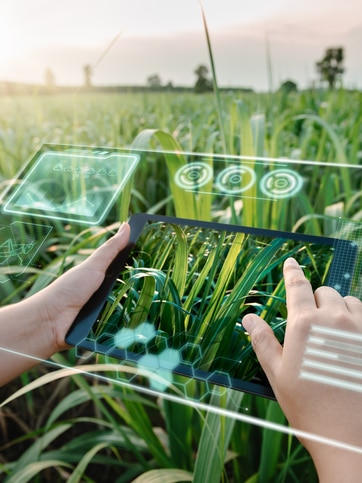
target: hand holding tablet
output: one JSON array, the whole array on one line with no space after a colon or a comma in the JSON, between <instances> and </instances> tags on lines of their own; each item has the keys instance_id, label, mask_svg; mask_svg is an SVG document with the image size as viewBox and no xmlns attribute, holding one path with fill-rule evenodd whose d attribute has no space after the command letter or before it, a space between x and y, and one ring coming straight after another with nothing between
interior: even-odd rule
<instances>
[{"instance_id":1,"label":"hand holding tablet","mask_svg":"<svg viewBox=\"0 0 362 483\"><path fill-rule=\"evenodd\" d=\"M326 286L318 288L314 293L310 284L295 260L289 258L284 265L284 276L286 288L288 315L285 338L283 348L276 339L269 326L261 318L254 315L247 315L242 322L250 334L253 346L260 362L268 377L277 398L291 426L319 436L331 438L347 445L353 445L362 449L362 383L362 301L350 296L343 297L334 289ZM362 467L362 455L309 440L302 440L304 444L311 454L318 470L320 481L356 481L356 474L360 474Z\"/></svg>"},{"instance_id":2,"label":"hand holding tablet","mask_svg":"<svg viewBox=\"0 0 362 483\"><path fill-rule=\"evenodd\" d=\"M349 260L356 256L355 249L348 241L305 235L145 214L138 214L130 218L131 235L129 244L113 261L103 284L80 312L66 338L69 344L119 359L140 368L149 367L151 372L174 373L202 381L273 398L274 394L253 352L248 335L242 325L242 318L247 312L263 316L282 342L286 317L285 300L285 289L282 279L282 264L290 255L295 256L304 267L314 287L325 284L338 286L348 294L350 279L343 279L343 265L347 252ZM335 270L336 265L342 270Z\"/></svg>"}]
</instances>

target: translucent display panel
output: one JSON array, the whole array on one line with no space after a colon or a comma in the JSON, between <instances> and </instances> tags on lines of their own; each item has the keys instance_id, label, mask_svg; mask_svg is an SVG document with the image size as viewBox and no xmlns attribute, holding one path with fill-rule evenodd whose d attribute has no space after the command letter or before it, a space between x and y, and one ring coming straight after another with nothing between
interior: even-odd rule
<instances>
[{"instance_id":1,"label":"translucent display panel","mask_svg":"<svg viewBox=\"0 0 362 483\"><path fill-rule=\"evenodd\" d=\"M82 223L90 225L98 225L104 220L112 205L132 174L139 160L137 155L122 154L118 152L105 149L101 150L77 149L68 148L64 150L51 150L43 149L36 154L22 173L3 208L5 213L11 214L30 215L76 223Z\"/></svg>"},{"instance_id":2,"label":"translucent display panel","mask_svg":"<svg viewBox=\"0 0 362 483\"><path fill-rule=\"evenodd\" d=\"M206 409L254 424L356 449L353 441L332 440L311 430L304 433L286 424L275 424L257 414L256 407L249 397L273 399L275 396L251 346L249 334L242 325L242 318L250 312L259 315L270 325L279 341L283 344L287 319L286 294L282 271L284 261L291 256L296 259L315 289L323 284L333 288L343 297L351 295L361 298L362 236L362 168L356 165L153 150L44 145L3 194L0 247L1 289L7 279L14 283L12 272L17 271L23 282L41 262L42 249L49 258L45 242L51 230L65 230L71 240L81 240L81 249L94 246L92 235L113 231L120 221L131 219L131 242L112 268L112 277L81 311L67 339L75 346L76 360L96 357L102 364L84 372L122 386L201 409ZM296 378L334 390L344 390L362 397L361 332L314 323L298 349L303 354ZM74 253L66 247L64 258ZM19 232L29 233L21 238Z\"/></svg>"}]
</instances>

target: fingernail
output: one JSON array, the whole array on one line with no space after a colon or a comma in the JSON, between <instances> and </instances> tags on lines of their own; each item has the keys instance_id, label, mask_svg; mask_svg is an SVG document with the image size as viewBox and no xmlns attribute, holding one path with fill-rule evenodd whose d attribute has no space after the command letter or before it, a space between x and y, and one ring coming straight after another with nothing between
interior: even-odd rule
<instances>
[{"instance_id":1,"label":"fingernail","mask_svg":"<svg viewBox=\"0 0 362 483\"><path fill-rule=\"evenodd\" d=\"M299 266L298 262L294 259L294 258L290 257L286 259L284 263L284 266L289 266L287 265L294 266L292 265L296 266Z\"/></svg>"},{"instance_id":2,"label":"fingernail","mask_svg":"<svg viewBox=\"0 0 362 483\"><path fill-rule=\"evenodd\" d=\"M126 222L122 222L122 223L119 228L117 232L117 236L119 234L122 234L125 230L126 226Z\"/></svg>"},{"instance_id":3,"label":"fingernail","mask_svg":"<svg viewBox=\"0 0 362 483\"><path fill-rule=\"evenodd\" d=\"M254 318L252 314L249 314L245 315L242 321L242 324L243 326L249 334L252 330L254 326Z\"/></svg>"}]
</instances>

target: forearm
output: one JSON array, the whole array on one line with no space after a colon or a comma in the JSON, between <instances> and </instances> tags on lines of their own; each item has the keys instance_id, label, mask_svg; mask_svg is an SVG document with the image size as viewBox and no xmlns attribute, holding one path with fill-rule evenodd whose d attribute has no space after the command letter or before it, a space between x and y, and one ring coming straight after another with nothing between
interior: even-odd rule
<instances>
[{"instance_id":1,"label":"forearm","mask_svg":"<svg viewBox=\"0 0 362 483\"><path fill-rule=\"evenodd\" d=\"M315 292L295 260L287 259L284 265L284 278L286 290L288 317L283 347L278 341L270 326L258 316L251 314L244 318L243 323L250 336L254 349L281 406L292 428L297 428L312 434L362 449L362 392L351 390L348 385L344 388L325 379L320 382L309 380L301 376L301 370L311 339L311 326L317 326L328 334L349 334L352 340L360 340L362 333L362 303L358 298L349 296L343 297L332 287L319 287ZM354 452L346 446L337 447L308 439L302 441L313 458L321 483L353 483L361 481L362 469L362 452ZM339 345L339 337L334 335L332 350L333 364L332 371L346 373L347 368L355 365L360 366L358 343ZM347 355L345 366L343 354L347 347L354 353L350 359ZM321 362L318 371L318 376L325 374ZM317 343L323 347L325 340L321 337ZM320 361L317 355L315 361Z\"/></svg>"},{"instance_id":2,"label":"forearm","mask_svg":"<svg viewBox=\"0 0 362 483\"><path fill-rule=\"evenodd\" d=\"M24 371L29 369L38 363L39 359L46 359L55 352L54 337L50 322L40 312L36 301L30 298L19 303L4 307L0 309L0 365L1 369L0 374L0 387L16 377Z\"/></svg>"},{"instance_id":3,"label":"forearm","mask_svg":"<svg viewBox=\"0 0 362 483\"><path fill-rule=\"evenodd\" d=\"M4 384L36 364L40 360L45 360L55 353L68 347L65 341L65 337L72 323L82 307L99 287L104 279L106 269L118 253L127 246L130 231L128 223L123 223L116 234L100 247L88 258L82 263L68 271L43 290L17 304L11 305L0 309L0 385Z\"/></svg>"},{"instance_id":4,"label":"forearm","mask_svg":"<svg viewBox=\"0 0 362 483\"><path fill-rule=\"evenodd\" d=\"M362 453L356 453L349 450L342 450L331 448L326 448L321 451L314 457L312 455L318 474L320 483L356 483L360 480L356 475L362 475Z\"/></svg>"}]
</instances>

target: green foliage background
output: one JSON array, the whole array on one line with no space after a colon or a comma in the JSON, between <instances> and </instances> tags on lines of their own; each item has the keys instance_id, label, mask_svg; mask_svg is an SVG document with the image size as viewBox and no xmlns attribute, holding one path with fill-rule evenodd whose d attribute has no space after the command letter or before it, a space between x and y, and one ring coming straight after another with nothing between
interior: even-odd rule
<instances>
[{"instance_id":1,"label":"green foliage background","mask_svg":"<svg viewBox=\"0 0 362 483\"><path fill-rule=\"evenodd\" d=\"M0 478L6 483L59 481L80 482L180 481L209 482L317 482L311 459L295 438L181 404L147 396L105 380L70 373L66 370L42 365L0 390L1 407ZM217 104L213 93L201 95L168 93L111 94L84 94L49 96L0 97L0 181L3 188L42 142L84 145L171 149L180 148L185 151L219 153L252 156L283 157L360 165L362 154L362 93L341 91L312 91L270 94L218 93ZM38 257L42 269L28 272L32 286L0 288L2 304L14 302L38 290L72 265L80 261L105 239L118 222L128 217L129 206L120 206L112 215L107 228L88 229L76 234L68 227L58 226ZM321 206L329 207L333 214L360 222L362 217L361 174L351 179L346 171L321 179L315 169L315 181ZM130 188L130 211L167 211L170 190L163 159L152 172L145 169ZM287 424L277 403L231 391L225 394L215 392L213 404L247 411L263 419ZM116 370L101 359L76 359L74 351L53 356L52 361L67 366L80 364L84 370L112 376ZM280 213L268 212L262 204L254 202L244 211L244 224L254 224L246 217L266 216L270 228L282 217ZM308 231L318 233L321 224L311 222ZM197 382L190 381L190 390L197 394ZM227 208L221 204L215 209L224 212ZM173 204L182 206L184 201L175 199ZM172 158L167 164L172 171Z\"/></svg>"}]
</instances>

